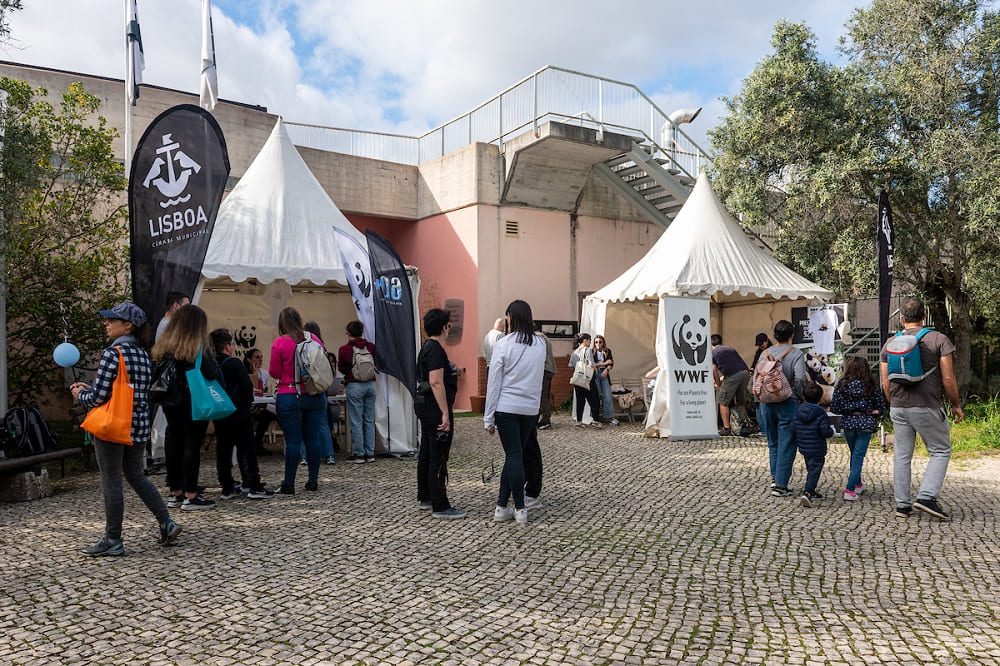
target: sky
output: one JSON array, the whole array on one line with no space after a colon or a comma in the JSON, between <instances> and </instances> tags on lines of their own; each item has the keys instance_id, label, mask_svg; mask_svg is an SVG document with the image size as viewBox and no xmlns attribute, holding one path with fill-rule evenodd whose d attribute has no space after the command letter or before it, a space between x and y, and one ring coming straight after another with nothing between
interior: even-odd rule
<instances>
[{"instance_id":1,"label":"sky","mask_svg":"<svg viewBox=\"0 0 1000 666\"><path fill-rule=\"evenodd\" d=\"M737 95L744 79L769 51L773 24L780 19L805 22L815 33L821 55L836 61L838 41L855 6L856 0L707 0L683 4L673 0L543 2L467 0L215 0L211 3L221 99L260 105L288 121L416 136L461 115L548 64L633 84L667 114L679 107L705 107L699 118L683 129L707 149L706 133L726 111L720 97ZM11 39L0 58L14 62L117 78L124 78L124 0L23 0L23 9L10 17ZM146 64L143 82L197 93L199 88L201 0L137 0Z\"/></svg>"}]
</instances>

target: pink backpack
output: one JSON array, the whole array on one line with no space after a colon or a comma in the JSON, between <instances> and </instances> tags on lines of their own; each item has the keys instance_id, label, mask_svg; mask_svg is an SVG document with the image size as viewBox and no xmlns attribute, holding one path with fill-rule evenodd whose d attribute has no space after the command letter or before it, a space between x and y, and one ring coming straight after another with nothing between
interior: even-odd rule
<instances>
[{"instance_id":1,"label":"pink backpack","mask_svg":"<svg viewBox=\"0 0 1000 666\"><path fill-rule=\"evenodd\" d=\"M775 359L771 356L769 351L765 351L765 355L758 362L754 372L753 385L752 391L758 402L766 404L770 404L782 402L793 396L792 388L783 371L781 360L792 348L788 348L782 355Z\"/></svg>"}]
</instances>

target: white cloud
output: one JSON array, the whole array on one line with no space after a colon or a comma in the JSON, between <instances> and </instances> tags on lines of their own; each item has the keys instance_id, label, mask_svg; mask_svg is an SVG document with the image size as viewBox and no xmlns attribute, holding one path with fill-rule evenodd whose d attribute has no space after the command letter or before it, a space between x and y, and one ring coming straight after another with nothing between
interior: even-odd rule
<instances>
[{"instance_id":1,"label":"white cloud","mask_svg":"<svg viewBox=\"0 0 1000 666\"><path fill-rule=\"evenodd\" d=\"M480 0L438 0L419 4L398 0L215 0L213 11L221 97L261 105L294 121L390 132L421 133L470 109L548 63L635 84L667 112L678 106L705 106L702 116L686 130L705 147L704 133L723 111L718 95L734 93L758 60L768 52L771 29L776 19L804 20L818 34L821 52L831 56L851 6L834 0L803 0L790 13L784 0L742 3L719 0L686 4L646 0L619 6L596 0L558 4L511 0L505 4ZM25 9L10 16L15 43L7 47L7 60L120 78L125 64L121 2L81 2L77 0L25 0ZM198 90L200 0L139 0L139 12L147 63L144 79L148 83L194 92Z\"/></svg>"}]
</instances>

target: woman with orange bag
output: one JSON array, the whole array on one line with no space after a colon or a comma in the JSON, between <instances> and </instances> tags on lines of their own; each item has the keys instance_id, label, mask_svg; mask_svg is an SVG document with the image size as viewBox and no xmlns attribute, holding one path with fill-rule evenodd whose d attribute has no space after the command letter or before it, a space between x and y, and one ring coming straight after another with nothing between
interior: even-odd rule
<instances>
[{"instance_id":1,"label":"woman with orange bag","mask_svg":"<svg viewBox=\"0 0 1000 666\"><path fill-rule=\"evenodd\" d=\"M122 479L123 475L156 518L159 526L159 544L164 546L176 541L182 528L171 520L163 500L153 484L143 473L143 456L151 435L151 424L148 394L152 373L152 362L143 340L148 337L147 317L141 308L130 302L123 302L108 310L100 310L111 345L102 351L93 388L82 382L71 384L70 390L74 398L84 407L95 408L113 400L113 389L123 361L125 373L132 390L131 437L130 443L115 443L92 436L95 452L101 475L106 520L105 535L95 544L81 550L90 557L124 555L122 532L124 505Z\"/></svg>"}]
</instances>

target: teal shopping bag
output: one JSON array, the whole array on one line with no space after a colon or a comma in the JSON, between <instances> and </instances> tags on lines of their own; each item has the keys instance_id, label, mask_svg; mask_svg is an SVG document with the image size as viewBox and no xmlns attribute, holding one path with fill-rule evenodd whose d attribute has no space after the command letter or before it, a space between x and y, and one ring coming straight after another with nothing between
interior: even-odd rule
<instances>
[{"instance_id":1,"label":"teal shopping bag","mask_svg":"<svg viewBox=\"0 0 1000 666\"><path fill-rule=\"evenodd\" d=\"M205 421L222 419L234 413L236 409L230 398L217 379L206 380L201 372L202 353L200 349L194 368L185 372L191 396L192 421Z\"/></svg>"}]
</instances>

